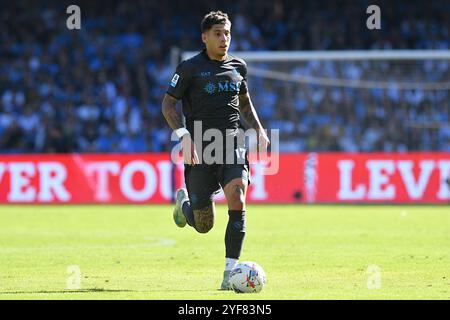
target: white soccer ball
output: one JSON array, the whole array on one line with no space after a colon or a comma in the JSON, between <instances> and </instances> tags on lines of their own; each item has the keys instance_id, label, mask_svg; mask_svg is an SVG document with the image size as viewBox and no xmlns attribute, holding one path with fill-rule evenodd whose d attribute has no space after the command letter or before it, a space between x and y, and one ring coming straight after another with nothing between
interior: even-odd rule
<instances>
[{"instance_id":1,"label":"white soccer ball","mask_svg":"<svg viewBox=\"0 0 450 320\"><path fill-rule=\"evenodd\" d=\"M237 293L256 293L260 292L263 288L266 282L266 276L264 271L261 266L254 262L246 261L237 264L235 268L231 271L229 280L231 288Z\"/></svg>"}]
</instances>

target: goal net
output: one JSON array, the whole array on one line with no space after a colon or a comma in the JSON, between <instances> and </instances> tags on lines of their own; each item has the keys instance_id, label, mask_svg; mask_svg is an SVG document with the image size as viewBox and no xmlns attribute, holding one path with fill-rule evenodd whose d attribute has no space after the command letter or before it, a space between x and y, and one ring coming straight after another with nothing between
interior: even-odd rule
<instances>
[{"instance_id":1,"label":"goal net","mask_svg":"<svg viewBox=\"0 0 450 320\"><path fill-rule=\"evenodd\" d=\"M269 129L279 129L280 137L279 149L283 152L314 151L334 151L361 152L383 151L387 152L420 151L450 151L450 50L371 50L370 51L242 52L231 53L245 60L248 67L248 81L251 97L264 126ZM191 52L183 52L182 59L186 59L197 53Z\"/></svg>"}]
</instances>

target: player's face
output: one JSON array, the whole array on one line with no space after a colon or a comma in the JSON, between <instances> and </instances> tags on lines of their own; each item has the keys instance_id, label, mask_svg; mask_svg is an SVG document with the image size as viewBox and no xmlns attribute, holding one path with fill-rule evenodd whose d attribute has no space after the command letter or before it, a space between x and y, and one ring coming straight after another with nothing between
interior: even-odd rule
<instances>
[{"instance_id":1,"label":"player's face","mask_svg":"<svg viewBox=\"0 0 450 320\"><path fill-rule=\"evenodd\" d=\"M206 46L207 52L213 56L220 58L223 57L227 54L230 45L231 39L231 26L229 22L224 24L217 24L213 25L211 29L203 33L202 34L202 39Z\"/></svg>"}]
</instances>

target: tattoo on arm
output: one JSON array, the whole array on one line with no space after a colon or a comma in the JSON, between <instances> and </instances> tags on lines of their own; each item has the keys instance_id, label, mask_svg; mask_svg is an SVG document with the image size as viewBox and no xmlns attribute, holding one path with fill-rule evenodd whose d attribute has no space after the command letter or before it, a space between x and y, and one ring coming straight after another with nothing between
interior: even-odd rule
<instances>
[{"instance_id":1,"label":"tattoo on arm","mask_svg":"<svg viewBox=\"0 0 450 320\"><path fill-rule=\"evenodd\" d=\"M249 95L248 93L247 93L243 95L239 95L239 106L241 114L246 122L250 125L251 128L258 130L262 129L262 126L260 121L257 115L255 108L254 108Z\"/></svg>"},{"instance_id":2,"label":"tattoo on arm","mask_svg":"<svg viewBox=\"0 0 450 320\"><path fill-rule=\"evenodd\" d=\"M183 127L183 122L180 114L177 112L176 107L177 99L167 94L165 94L162 104L162 112L167 122L172 129L175 130L179 128Z\"/></svg>"}]
</instances>

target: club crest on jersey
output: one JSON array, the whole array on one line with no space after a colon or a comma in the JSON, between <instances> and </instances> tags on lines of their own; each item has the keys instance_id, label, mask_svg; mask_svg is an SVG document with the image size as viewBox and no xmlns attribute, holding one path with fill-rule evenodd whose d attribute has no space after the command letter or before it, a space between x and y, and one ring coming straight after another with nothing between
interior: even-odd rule
<instances>
[{"instance_id":1,"label":"club crest on jersey","mask_svg":"<svg viewBox=\"0 0 450 320\"><path fill-rule=\"evenodd\" d=\"M172 87L176 87L177 83L179 79L179 75L178 74L174 74L174 75L171 81L171 85Z\"/></svg>"},{"instance_id":2,"label":"club crest on jersey","mask_svg":"<svg viewBox=\"0 0 450 320\"><path fill-rule=\"evenodd\" d=\"M204 90L204 91L211 95L215 93L216 89L215 85L211 82L209 82L205 85Z\"/></svg>"}]
</instances>

